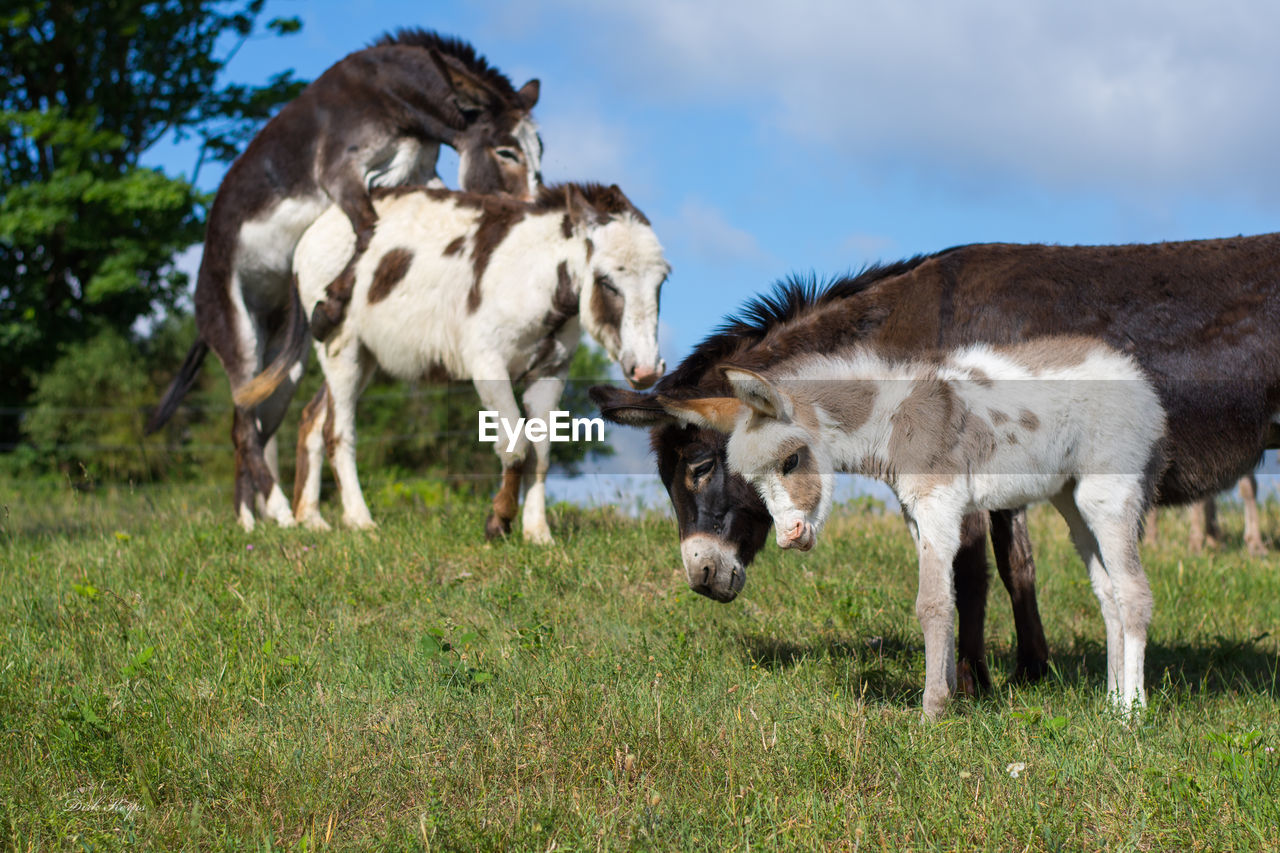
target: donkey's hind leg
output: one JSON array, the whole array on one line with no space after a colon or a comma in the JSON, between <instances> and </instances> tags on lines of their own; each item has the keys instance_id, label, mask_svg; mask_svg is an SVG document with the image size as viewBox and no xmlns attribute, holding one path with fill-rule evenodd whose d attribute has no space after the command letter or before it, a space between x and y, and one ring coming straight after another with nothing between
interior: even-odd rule
<instances>
[{"instance_id":1,"label":"donkey's hind leg","mask_svg":"<svg viewBox=\"0 0 1280 853\"><path fill-rule=\"evenodd\" d=\"M1082 478L1076 489L1075 502L1096 540L1105 570L1110 579L1123 633L1122 658L1123 671L1118 702L1125 711L1145 704L1144 673L1145 648L1152 609L1152 594L1137 551L1141 519L1145 506L1141 478L1118 475L1096 475Z\"/></svg>"},{"instance_id":2,"label":"donkey's hind leg","mask_svg":"<svg viewBox=\"0 0 1280 853\"><path fill-rule=\"evenodd\" d=\"M962 528L961 544L953 563L953 573L958 622L957 691L963 694L973 695L991 692L992 684L985 657L985 639L984 634L989 572L986 551L987 522L985 514L975 513L965 517Z\"/></svg>"},{"instance_id":3,"label":"donkey's hind leg","mask_svg":"<svg viewBox=\"0 0 1280 853\"><path fill-rule=\"evenodd\" d=\"M1098 544L1078 507L1072 491L1069 487L1052 499L1052 503L1067 523L1072 543L1086 566L1096 596L1099 602L1105 627L1107 655L1107 693L1118 700L1122 674L1123 631L1112 583L1103 564Z\"/></svg>"},{"instance_id":4,"label":"donkey's hind leg","mask_svg":"<svg viewBox=\"0 0 1280 853\"><path fill-rule=\"evenodd\" d=\"M1013 683L1034 683L1042 679L1048 671L1048 650L1037 602L1035 586L1036 574L1031 542L1027 526L1025 509L994 511L990 513L992 544L998 571L1011 600L1017 637L1016 664L1012 679Z\"/></svg>"}]
</instances>

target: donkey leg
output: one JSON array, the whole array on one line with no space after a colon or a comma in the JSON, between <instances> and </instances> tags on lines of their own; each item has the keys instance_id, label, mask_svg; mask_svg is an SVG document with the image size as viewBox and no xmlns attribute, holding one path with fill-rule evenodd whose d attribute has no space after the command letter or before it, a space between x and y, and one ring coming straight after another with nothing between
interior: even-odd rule
<instances>
[{"instance_id":1,"label":"donkey leg","mask_svg":"<svg viewBox=\"0 0 1280 853\"><path fill-rule=\"evenodd\" d=\"M548 436L545 440L532 442L533 464L526 463L524 470L525 498L522 519L522 532L525 541L543 545L553 544L553 538L546 519L545 482L550 463L551 448ZM525 412L529 418L540 418L548 422L551 412L560 399L564 386L564 378L559 376L539 378L528 387L523 396Z\"/></svg>"},{"instance_id":2,"label":"donkey leg","mask_svg":"<svg viewBox=\"0 0 1280 853\"><path fill-rule=\"evenodd\" d=\"M519 504L519 491L529 443L523 432L512 443L501 428L495 450L502 463L503 473L501 486L493 501L491 512L485 521L485 538L491 539L508 534ZM498 413L500 421L514 426L520 419L520 411L509 378L477 380L473 383L484 408ZM471 371L472 375L499 376L505 372L500 366L488 365Z\"/></svg>"},{"instance_id":3,"label":"donkey leg","mask_svg":"<svg viewBox=\"0 0 1280 853\"><path fill-rule=\"evenodd\" d=\"M1253 473L1249 473L1240 479L1238 485L1244 507L1244 517L1245 525L1244 538L1248 553L1252 556L1259 557L1267 555L1267 549L1262 540L1256 477Z\"/></svg>"},{"instance_id":4,"label":"donkey leg","mask_svg":"<svg viewBox=\"0 0 1280 853\"><path fill-rule=\"evenodd\" d=\"M253 506L258 498L266 496L269 505L277 493L282 501L283 496L266 463L262 436L255 417L252 412L236 407L233 418L232 436L236 455L236 484L235 497L237 514L246 532L254 529Z\"/></svg>"},{"instance_id":5,"label":"donkey leg","mask_svg":"<svg viewBox=\"0 0 1280 853\"><path fill-rule=\"evenodd\" d=\"M919 583L916 610L924 635L926 668L923 709L927 718L936 719L944 712L948 701L956 689L955 618L952 566L960 544L961 518L938 508L917 506L915 516L918 533Z\"/></svg>"},{"instance_id":6,"label":"donkey leg","mask_svg":"<svg viewBox=\"0 0 1280 853\"><path fill-rule=\"evenodd\" d=\"M331 419L332 402L326 382L303 410L300 420L296 454L294 493L294 511L296 521L310 529L323 531L331 529L318 509L321 489L321 468L325 451L325 433L332 435Z\"/></svg>"},{"instance_id":7,"label":"donkey leg","mask_svg":"<svg viewBox=\"0 0 1280 853\"><path fill-rule=\"evenodd\" d=\"M1215 549L1219 546L1221 534L1217 519L1215 497L1210 497L1190 505L1187 509L1189 524L1188 550L1194 554L1201 554L1205 548Z\"/></svg>"},{"instance_id":8,"label":"donkey leg","mask_svg":"<svg viewBox=\"0 0 1280 853\"><path fill-rule=\"evenodd\" d=\"M1149 584L1139 558L1137 543L1139 523L1143 505L1142 485L1136 478L1125 486L1117 487L1116 476L1083 477L1076 491L1075 500L1098 545L1103 566L1111 582L1123 636L1121 658L1122 673L1116 702L1126 711L1146 705L1144 683L1144 655L1153 602Z\"/></svg>"},{"instance_id":9,"label":"donkey leg","mask_svg":"<svg viewBox=\"0 0 1280 853\"><path fill-rule=\"evenodd\" d=\"M961 535L961 544L953 564L954 589L958 616L958 656L957 689L961 694L972 695L989 692L992 687L991 677L986 663L984 633L989 571L986 553L986 518L981 512L964 517Z\"/></svg>"},{"instance_id":10,"label":"donkey leg","mask_svg":"<svg viewBox=\"0 0 1280 853\"><path fill-rule=\"evenodd\" d=\"M1011 679L1015 683L1036 683L1048 673L1048 650L1037 602L1035 586L1035 567L1025 510L1001 510L990 512L992 544L998 571L1011 600L1013 611L1017 641L1015 669Z\"/></svg>"},{"instance_id":11,"label":"donkey leg","mask_svg":"<svg viewBox=\"0 0 1280 853\"><path fill-rule=\"evenodd\" d=\"M377 219L365 182L353 164L343 161L332 175L326 175L324 188L348 217L356 237L355 247L342 272L326 286L325 299L314 307L310 319L310 332L319 341L326 341L342 323L354 287L355 267L368 247Z\"/></svg>"},{"instance_id":12,"label":"donkey leg","mask_svg":"<svg viewBox=\"0 0 1280 853\"><path fill-rule=\"evenodd\" d=\"M1075 497L1069 489L1052 498L1053 504L1067 523L1073 544L1087 568L1095 594L1099 602L1105 627L1107 646L1107 693L1113 698L1118 697L1121 686L1124 637L1119 611L1113 587L1104 565L1096 538L1078 508Z\"/></svg>"}]
</instances>

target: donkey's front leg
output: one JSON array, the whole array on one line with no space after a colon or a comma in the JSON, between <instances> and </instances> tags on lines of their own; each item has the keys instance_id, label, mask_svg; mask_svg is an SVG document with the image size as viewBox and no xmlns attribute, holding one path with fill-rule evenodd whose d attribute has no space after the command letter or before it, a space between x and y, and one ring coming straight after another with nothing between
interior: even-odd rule
<instances>
[{"instance_id":1,"label":"donkey's front leg","mask_svg":"<svg viewBox=\"0 0 1280 853\"><path fill-rule=\"evenodd\" d=\"M554 544L546 517L545 483L550 461L550 434L542 440L532 442L534 457L533 464L526 463L524 468L525 500L522 519L522 530L525 541L543 545ZM539 378L529 386L523 395L524 407L529 418L540 418L545 422L550 423L550 414L559 401L565 384L565 376Z\"/></svg>"},{"instance_id":2,"label":"donkey's front leg","mask_svg":"<svg viewBox=\"0 0 1280 853\"><path fill-rule=\"evenodd\" d=\"M485 536L490 539L508 534L519 504L519 490L529 442L522 431L512 438L507 429L515 429L522 417L509 378L477 380L473 383L484 408L497 413L500 423L508 426L499 428L495 451L501 460L503 469L502 484L493 501L491 512L485 522ZM474 371L473 375L500 375L493 369L482 371Z\"/></svg>"},{"instance_id":3,"label":"donkey's front leg","mask_svg":"<svg viewBox=\"0 0 1280 853\"><path fill-rule=\"evenodd\" d=\"M960 543L961 517L943 510L917 507L914 516L916 522L919 565L919 588L915 609L925 637L926 673L923 704L925 716L935 720L941 715L956 687L955 631L955 608L953 588L952 565Z\"/></svg>"}]
</instances>

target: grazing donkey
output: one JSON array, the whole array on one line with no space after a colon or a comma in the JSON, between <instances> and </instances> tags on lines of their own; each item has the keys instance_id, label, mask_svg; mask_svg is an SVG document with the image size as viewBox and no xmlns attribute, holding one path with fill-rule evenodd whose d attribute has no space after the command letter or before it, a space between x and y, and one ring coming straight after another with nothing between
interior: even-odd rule
<instances>
[{"instance_id":1,"label":"grazing donkey","mask_svg":"<svg viewBox=\"0 0 1280 853\"><path fill-rule=\"evenodd\" d=\"M687 578L697 592L728 601L743 588L746 568L769 534L770 518L754 489L724 467L725 438L715 431L687 427L666 416L656 396L703 396L726 393L722 376L708 368L763 340L780 349L799 341L819 341L831 349L861 340L886 351L908 354L981 342L1004 344L1050 335L1079 334L1100 338L1135 357L1159 390L1169 423L1169 464L1156 491L1160 505L1179 505L1217 493L1254 468L1262 450L1280 441L1280 233L1213 240L1108 246L975 244L872 268L824 287L795 280L756 300L704 341L648 394L601 386L591 391L605 418L649 428L658 470L673 501ZM1017 637L1015 681L1036 680L1047 671L1047 648L1037 608L1031 545L1023 511L999 511L988 514L996 566L1012 600ZM973 516L955 565L960 656L981 690L990 688L983 634L987 589L986 520Z\"/></svg>"},{"instance_id":2,"label":"grazing donkey","mask_svg":"<svg viewBox=\"0 0 1280 853\"><path fill-rule=\"evenodd\" d=\"M362 528L374 525L357 481L354 452L356 399L375 365L400 378L472 380L484 406L514 425L521 415L511 382L525 381L524 414L546 420L561 396L581 326L620 364L626 377L639 388L653 383L666 368L657 351L658 291L671 270L647 219L616 186L567 184L543 189L534 204L463 193L409 188L374 193L379 220L364 258L356 265L356 284L349 317L334 338L315 346L328 383L305 409L299 437L295 508L297 520L312 527L326 527L317 510L321 449L327 452L340 487L345 525ZM526 483L523 538L540 544L553 541L545 517L545 482L551 450L546 440L532 442L534 465L526 465L530 442L522 435L514 445L497 444L504 477L485 530L490 537L508 532L518 504L521 479ZM333 209L306 232L294 257L298 285L304 304L315 298L352 253L356 240L346 219Z\"/></svg>"},{"instance_id":3,"label":"grazing donkey","mask_svg":"<svg viewBox=\"0 0 1280 853\"><path fill-rule=\"evenodd\" d=\"M780 547L810 550L830 512L834 471L871 475L893 488L918 547L919 587L916 610L924 632L926 652L925 714L937 718L956 688L952 567L966 514L1050 499L1068 523L1074 545L1087 566L1107 626L1107 690L1122 708L1145 704L1143 657L1151 608L1150 591L1139 560L1138 539L1153 485L1163 465L1164 414L1157 394L1134 360L1099 341L1084 338L1045 338L1004 348L976 345L946 354L940 361L890 359L863 345L832 352L819 347L801 347L762 373L720 365L735 397L663 401L675 417L728 434L727 465L754 485L772 517Z\"/></svg>"},{"instance_id":4,"label":"grazing donkey","mask_svg":"<svg viewBox=\"0 0 1280 853\"><path fill-rule=\"evenodd\" d=\"M306 349L306 328L289 326L293 251L304 230L335 203L357 236L348 267L334 271L335 297L331 320L339 321L354 266L371 235L377 215L369 197L370 187L439 183L435 165L440 144L459 151L459 180L463 189L531 198L540 182L541 144L529 112L538 100L539 82L533 79L518 91L465 42L421 30L400 30L337 62L273 117L226 172L210 212L195 295L198 337L146 427L152 433L167 421L192 385L211 347L226 369L236 405L232 433L236 454L235 511L247 531L254 527L254 504L281 524L292 518L288 502L279 489L274 444L270 443L300 375L281 378L277 395L250 405L243 397L243 388L267 363L292 364Z\"/></svg>"}]
</instances>

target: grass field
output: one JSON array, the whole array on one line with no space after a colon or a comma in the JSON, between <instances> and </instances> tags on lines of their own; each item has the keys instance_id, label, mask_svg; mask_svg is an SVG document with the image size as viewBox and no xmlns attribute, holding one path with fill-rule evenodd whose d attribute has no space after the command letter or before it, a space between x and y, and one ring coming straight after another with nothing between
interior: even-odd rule
<instances>
[{"instance_id":1,"label":"grass field","mask_svg":"<svg viewBox=\"0 0 1280 853\"><path fill-rule=\"evenodd\" d=\"M561 507L553 514L554 548L482 543L483 505L465 500L425 510L409 488L382 488L378 532L318 534L262 528L249 537L231 524L230 498L215 491L157 487L92 493L0 483L0 847L26 849L759 849L1246 850L1280 848L1280 557L1251 561L1239 547L1239 514L1224 510L1228 547L1200 558L1185 555L1180 514L1165 520L1162 545L1143 552L1157 600L1146 668L1151 708L1136 724L1121 722L1104 704L1102 618L1060 521L1043 508L1033 513L1041 602L1056 671L1039 687L1010 689L1012 623L1003 589L993 579L988 632L997 693L988 699L960 701L939 725L920 720L923 648L913 611L915 560L898 517L847 508L817 550L801 557L767 547L738 601L724 606L692 594L683 581L673 521ZM1264 529L1280 532L1280 510L1271 506Z\"/></svg>"}]
</instances>

